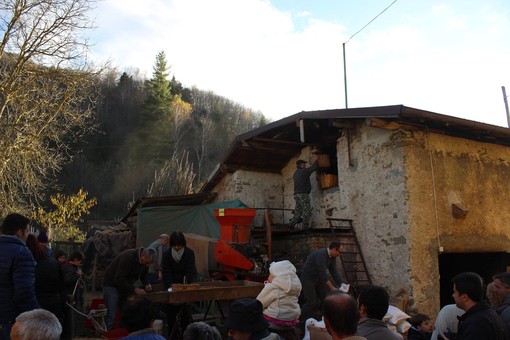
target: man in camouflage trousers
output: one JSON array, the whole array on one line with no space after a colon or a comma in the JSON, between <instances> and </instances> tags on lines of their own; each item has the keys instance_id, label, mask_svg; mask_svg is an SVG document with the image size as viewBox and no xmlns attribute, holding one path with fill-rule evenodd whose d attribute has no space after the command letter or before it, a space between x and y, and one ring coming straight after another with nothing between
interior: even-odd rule
<instances>
[{"instance_id":1,"label":"man in camouflage trousers","mask_svg":"<svg viewBox=\"0 0 510 340\"><path fill-rule=\"evenodd\" d=\"M311 208L309 195L311 191L310 175L318 168L318 156L314 153L312 153L313 164L309 167L305 167L307 162L301 159L297 160L296 163L297 168L293 175L294 187L294 192L295 206L293 218L290 220L289 225L292 229L298 223L302 221L302 229L309 228L309 221L311 214Z\"/></svg>"}]
</instances>

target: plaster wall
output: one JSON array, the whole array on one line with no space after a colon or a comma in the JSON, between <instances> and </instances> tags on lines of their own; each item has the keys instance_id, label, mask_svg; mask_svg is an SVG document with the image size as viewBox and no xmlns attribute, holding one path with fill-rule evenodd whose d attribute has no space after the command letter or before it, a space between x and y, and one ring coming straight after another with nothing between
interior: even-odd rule
<instances>
[{"instance_id":1,"label":"plaster wall","mask_svg":"<svg viewBox=\"0 0 510 340\"><path fill-rule=\"evenodd\" d=\"M343 133L337 143L338 161L339 185L338 215L344 218L352 219L357 236L364 255L368 270L374 284L388 287L391 296L401 288L409 291L411 269L409 261L408 224L409 215L407 202L408 194L406 186L406 179L404 159L404 146L399 135L384 129L369 127L361 123L348 133Z\"/></svg>"},{"instance_id":2,"label":"plaster wall","mask_svg":"<svg viewBox=\"0 0 510 340\"><path fill-rule=\"evenodd\" d=\"M218 195L215 201L219 201L239 199L249 207L260 209L252 223L257 226L263 225L264 212L263 209L273 207L278 208L282 207L284 198L283 193L283 183L281 175L276 174L239 170L235 172L227 174L215 188L214 190Z\"/></svg>"},{"instance_id":3,"label":"plaster wall","mask_svg":"<svg viewBox=\"0 0 510 340\"><path fill-rule=\"evenodd\" d=\"M412 295L417 308L421 311L435 315L439 309L439 269L438 265L439 247L443 247L444 251L449 253L494 252L508 252L510 243L510 230L508 222L510 218L510 206L504 202L510 202L510 193L508 189L510 174L510 148L503 146L419 131L406 131L400 138L405 147L407 185L409 192L409 239L410 265L412 269ZM452 212L452 204L458 204L469 211L464 218L455 218Z\"/></svg>"}]
</instances>

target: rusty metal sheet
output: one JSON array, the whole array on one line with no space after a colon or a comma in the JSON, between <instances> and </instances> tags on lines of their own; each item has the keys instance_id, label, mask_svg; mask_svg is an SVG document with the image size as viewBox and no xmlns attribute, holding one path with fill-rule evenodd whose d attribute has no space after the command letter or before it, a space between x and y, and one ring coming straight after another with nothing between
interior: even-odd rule
<instances>
[{"instance_id":1,"label":"rusty metal sheet","mask_svg":"<svg viewBox=\"0 0 510 340\"><path fill-rule=\"evenodd\" d=\"M203 282L199 282L197 288L197 283L193 284L189 289L175 290L171 292L165 291L156 291L146 294L145 296L154 302L159 303L177 304L198 301L225 300L233 300L248 297L256 297L260 292L264 285L258 282L237 280L238 281L225 281Z\"/></svg>"}]
</instances>

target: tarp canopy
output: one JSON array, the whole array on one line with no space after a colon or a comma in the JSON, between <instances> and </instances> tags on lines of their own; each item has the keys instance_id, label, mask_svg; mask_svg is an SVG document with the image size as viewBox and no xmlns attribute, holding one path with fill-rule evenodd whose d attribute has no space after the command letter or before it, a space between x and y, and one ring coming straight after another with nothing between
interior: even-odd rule
<instances>
[{"instance_id":1,"label":"tarp canopy","mask_svg":"<svg viewBox=\"0 0 510 340\"><path fill-rule=\"evenodd\" d=\"M191 206L165 206L147 207L139 208L137 215L137 246L147 247L163 233L170 234L174 231L179 230L186 234L194 234L216 239L220 239L220 224L215 216L215 209L226 208L248 208L245 204L239 200L232 200L203 205Z\"/></svg>"}]
</instances>

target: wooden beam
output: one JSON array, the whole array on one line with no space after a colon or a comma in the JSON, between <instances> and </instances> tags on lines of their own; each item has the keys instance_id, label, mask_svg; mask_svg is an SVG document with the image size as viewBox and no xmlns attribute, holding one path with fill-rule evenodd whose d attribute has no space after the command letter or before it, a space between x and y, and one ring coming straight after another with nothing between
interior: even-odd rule
<instances>
[{"instance_id":1,"label":"wooden beam","mask_svg":"<svg viewBox=\"0 0 510 340\"><path fill-rule=\"evenodd\" d=\"M248 140L247 141L247 142L254 141L266 142L274 144L274 143L279 144L285 144L299 146L303 147L307 146L311 146L315 144L313 144L300 142L299 141L281 140L265 138L255 137Z\"/></svg>"},{"instance_id":2,"label":"wooden beam","mask_svg":"<svg viewBox=\"0 0 510 340\"><path fill-rule=\"evenodd\" d=\"M376 118L370 118L369 121L369 126L373 127L377 127L387 129L393 131L402 128L402 125L396 122L392 121L388 121Z\"/></svg>"}]
</instances>

